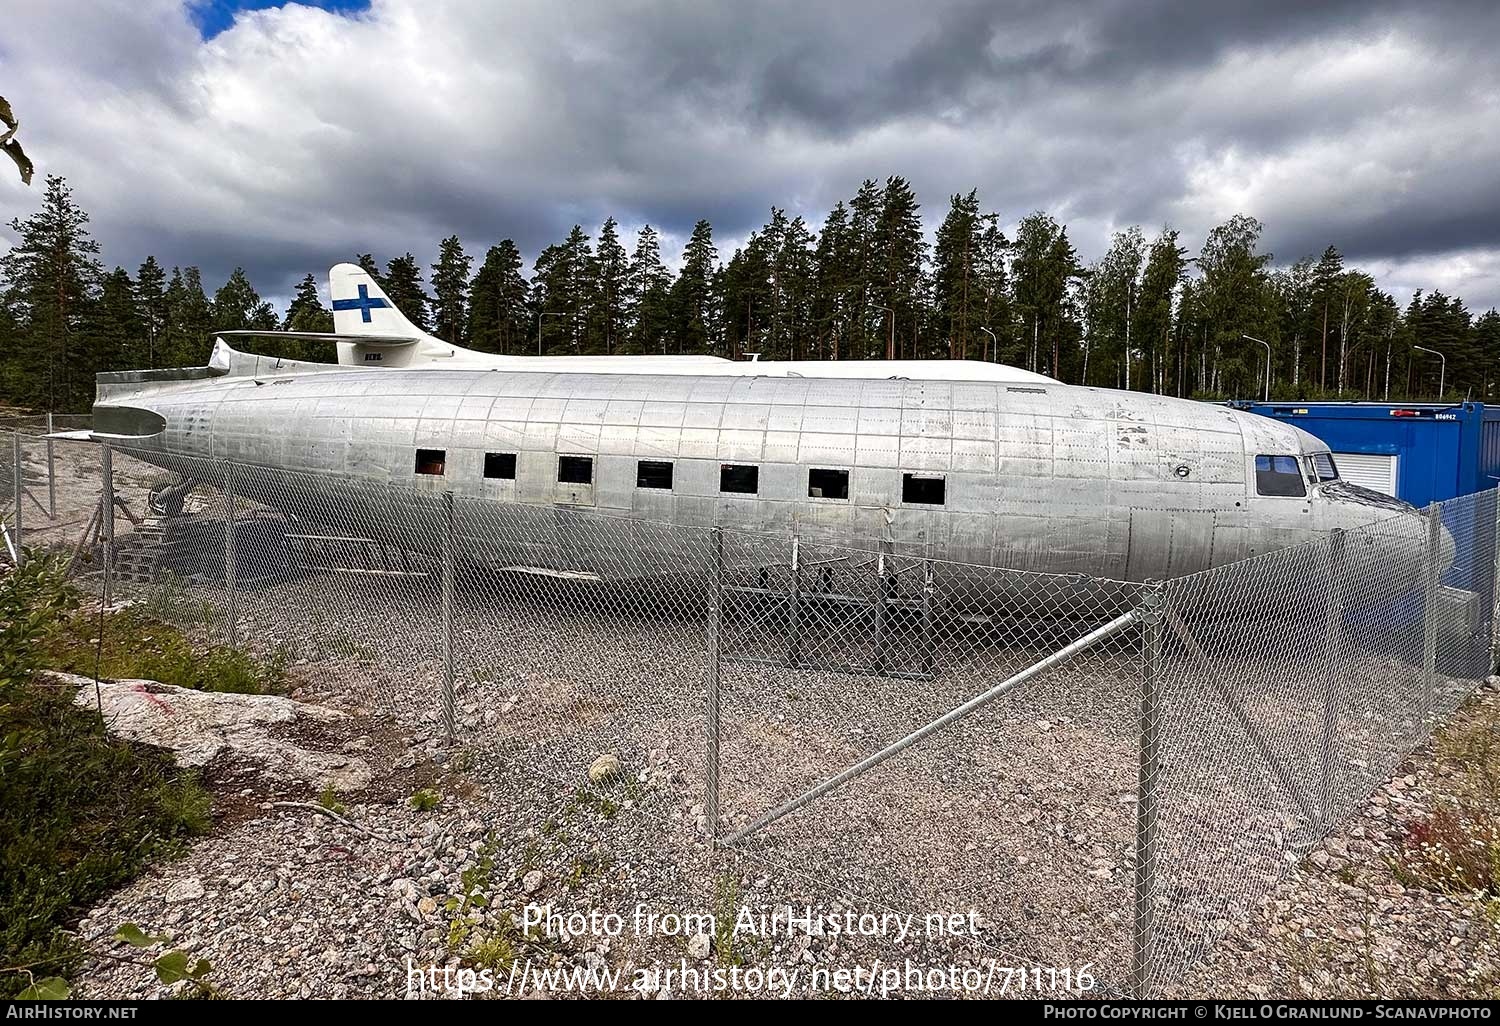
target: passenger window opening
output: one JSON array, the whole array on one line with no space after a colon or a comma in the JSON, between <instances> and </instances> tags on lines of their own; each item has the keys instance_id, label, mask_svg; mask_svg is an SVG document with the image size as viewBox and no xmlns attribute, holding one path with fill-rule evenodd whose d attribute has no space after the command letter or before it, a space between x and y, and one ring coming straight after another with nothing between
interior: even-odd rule
<instances>
[{"instance_id":1,"label":"passenger window opening","mask_svg":"<svg viewBox=\"0 0 1500 1026\"><path fill-rule=\"evenodd\" d=\"M484 455L483 478L490 479L515 480L516 475L516 467L517 457L516 453L488 452Z\"/></svg>"},{"instance_id":2,"label":"passenger window opening","mask_svg":"<svg viewBox=\"0 0 1500 1026\"><path fill-rule=\"evenodd\" d=\"M1311 454L1312 478L1320 483L1338 480L1340 476L1337 466L1330 452L1319 452Z\"/></svg>"},{"instance_id":3,"label":"passenger window opening","mask_svg":"<svg viewBox=\"0 0 1500 1026\"><path fill-rule=\"evenodd\" d=\"M847 500L849 493L849 470L815 468L808 471L808 497L840 500Z\"/></svg>"},{"instance_id":4,"label":"passenger window opening","mask_svg":"<svg viewBox=\"0 0 1500 1026\"><path fill-rule=\"evenodd\" d=\"M637 488L671 490L673 486L673 463L665 461L638 460Z\"/></svg>"},{"instance_id":5,"label":"passenger window opening","mask_svg":"<svg viewBox=\"0 0 1500 1026\"><path fill-rule=\"evenodd\" d=\"M587 485L592 483L593 458L586 456L559 456L557 478L559 483Z\"/></svg>"},{"instance_id":6,"label":"passenger window opening","mask_svg":"<svg viewBox=\"0 0 1500 1026\"><path fill-rule=\"evenodd\" d=\"M945 478L940 475L924 475L905 473L903 477L902 503L933 505L945 505Z\"/></svg>"},{"instance_id":7,"label":"passenger window opening","mask_svg":"<svg viewBox=\"0 0 1500 1026\"><path fill-rule=\"evenodd\" d=\"M416 450L415 463L415 474L440 476L445 474L446 451L442 449L428 449L420 448Z\"/></svg>"},{"instance_id":8,"label":"passenger window opening","mask_svg":"<svg viewBox=\"0 0 1500 1026\"><path fill-rule=\"evenodd\" d=\"M758 495L758 465L744 465L722 464L720 474L720 491L725 493Z\"/></svg>"},{"instance_id":9,"label":"passenger window opening","mask_svg":"<svg viewBox=\"0 0 1500 1026\"><path fill-rule=\"evenodd\" d=\"M1285 455L1259 455L1255 458L1257 495L1273 497L1306 497L1306 484L1298 457Z\"/></svg>"}]
</instances>

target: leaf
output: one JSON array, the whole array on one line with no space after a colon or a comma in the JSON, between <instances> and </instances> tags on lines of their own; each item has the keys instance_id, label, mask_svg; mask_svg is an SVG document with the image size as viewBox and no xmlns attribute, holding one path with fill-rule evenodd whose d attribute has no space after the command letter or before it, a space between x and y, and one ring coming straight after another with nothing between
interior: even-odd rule
<instances>
[{"instance_id":1,"label":"leaf","mask_svg":"<svg viewBox=\"0 0 1500 1026\"><path fill-rule=\"evenodd\" d=\"M189 978L188 957L186 952L179 950L173 950L164 954L155 961L154 966L159 981L164 984L171 984Z\"/></svg>"},{"instance_id":2,"label":"leaf","mask_svg":"<svg viewBox=\"0 0 1500 1026\"><path fill-rule=\"evenodd\" d=\"M66 980L54 976L35 981L17 995L19 1000L63 1001L69 999L72 990Z\"/></svg>"},{"instance_id":3,"label":"leaf","mask_svg":"<svg viewBox=\"0 0 1500 1026\"><path fill-rule=\"evenodd\" d=\"M136 948L146 948L158 943L163 943L170 938L163 936L156 936L147 934L134 923L127 923L119 927L115 934L114 939L127 943Z\"/></svg>"}]
</instances>

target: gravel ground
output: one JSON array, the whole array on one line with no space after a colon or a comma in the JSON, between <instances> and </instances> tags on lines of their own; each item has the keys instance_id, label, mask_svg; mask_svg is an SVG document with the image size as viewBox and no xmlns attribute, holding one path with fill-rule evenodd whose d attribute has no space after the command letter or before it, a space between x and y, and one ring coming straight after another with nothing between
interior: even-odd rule
<instances>
[{"instance_id":1,"label":"gravel ground","mask_svg":"<svg viewBox=\"0 0 1500 1026\"><path fill-rule=\"evenodd\" d=\"M422 966L636 968L663 964L718 968L851 968L872 963L1086 969L1105 991L1120 986L1129 964L1137 769L1138 651L1125 641L1048 674L729 850L708 846L703 779L708 646L704 625L642 595L503 575L463 580L456 596L457 748L442 744L440 603L435 579L276 573L277 553L247 545L239 555L249 586L235 596L242 640L291 664L297 697L353 713L360 730L325 739L331 751L356 743L379 770L370 791L346 799L345 823L308 808L274 805L317 797L269 788L246 767L214 767L221 826L180 861L165 864L91 911L83 930L107 953L85 972L78 992L102 996L152 996L166 991L107 940L122 921L163 933L214 963L213 983L233 996L388 996L408 993L407 959ZM1408 820L1431 809L1465 772L1421 751L1366 802L1362 796L1394 768L1419 727L1346 712L1339 752L1353 768L1339 800L1353 817L1309 852L1313 829L1219 712L1185 707L1172 743L1176 804L1166 809L1160 919L1169 952L1161 989L1183 994L1462 994L1494 977L1490 919L1479 902L1399 886L1386 864ZM907 680L723 663L720 833L732 833L779 804L990 686L1046 651L1041 637L996 639L947 633L934 679ZM974 938L712 936L529 936L519 925L527 903L632 916L637 907L681 913L785 907L900 914L973 913ZM1289 702L1293 688L1250 695L1248 709L1305 777L1317 747L1315 709ZM200 565L168 600L219 635L228 598ZM98 477L86 454L67 463L59 506L87 515ZM129 503L160 473L119 458L115 473ZM604 754L619 758L623 779L591 787L588 770ZM679 982L626 983L619 991L659 997L691 991ZM763 653L765 638L728 638L724 651ZM422 788L442 795L438 808L418 812L407 799ZM210 531L199 538L210 566L223 550ZM1439 683L1444 709L1456 703L1462 684ZM1276 680L1274 668L1246 666L1246 676ZM1211 956L1182 976L1197 944ZM1016 976L988 972L992 992ZM1203 704L1188 690L1170 700Z\"/></svg>"},{"instance_id":2,"label":"gravel ground","mask_svg":"<svg viewBox=\"0 0 1500 1026\"><path fill-rule=\"evenodd\" d=\"M1285 880L1173 992L1183 995L1209 994L1242 999L1273 997L1333 999L1381 996L1416 998L1494 998L1500 995L1500 920L1492 895L1447 893L1415 884L1393 868L1402 864L1408 827L1458 803L1495 810L1494 784L1470 756L1474 742L1494 739L1500 720L1500 679L1492 681L1445 726L1434 741L1413 754L1340 828L1292 868Z\"/></svg>"}]
</instances>

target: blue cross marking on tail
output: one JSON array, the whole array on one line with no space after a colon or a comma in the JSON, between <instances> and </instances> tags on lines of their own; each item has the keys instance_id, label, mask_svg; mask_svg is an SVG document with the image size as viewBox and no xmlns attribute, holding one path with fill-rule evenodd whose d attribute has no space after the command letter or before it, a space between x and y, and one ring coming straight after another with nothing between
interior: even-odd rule
<instances>
[{"instance_id":1,"label":"blue cross marking on tail","mask_svg":"<svg viewBox=\"0 0 1500 1026\"><path fill-rule=\"evenodd\" d=\"M371 298L368 293L368 286L361 283L358 287L358 298L352 299L335 299L332 305L334 311L360 310L362 323L370 323L372 319L369 311L374 308L387 308L390 304L386 299L378 297Z\"/></svg>"}]
</instances>

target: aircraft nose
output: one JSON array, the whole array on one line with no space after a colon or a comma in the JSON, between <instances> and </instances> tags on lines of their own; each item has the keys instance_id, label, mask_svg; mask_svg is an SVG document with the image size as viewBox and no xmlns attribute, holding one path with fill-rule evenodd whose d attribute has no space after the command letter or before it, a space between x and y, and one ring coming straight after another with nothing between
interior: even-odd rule
<instances>
[{"instance_id":1,"label":"aircraft nose","mask_svg":"<svg viewBox=\"0 0 1500 1026\"><path fill-rule=\"evenodd\" d=\"M1433 528L1428 512L1390 498L1361 491L1335 503L1334 526L1344 527L1361 560L1374 560L1369 570L1386 575L1392 574L1397 566L1405 566L1417 574L1427 563ZM1445 571L1454 565L1459 550L1450 527L1439 519L1436 529L1436 553L1439 571Z\"/></svg>"}]
</instances>

